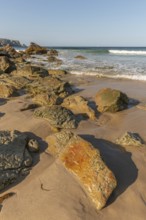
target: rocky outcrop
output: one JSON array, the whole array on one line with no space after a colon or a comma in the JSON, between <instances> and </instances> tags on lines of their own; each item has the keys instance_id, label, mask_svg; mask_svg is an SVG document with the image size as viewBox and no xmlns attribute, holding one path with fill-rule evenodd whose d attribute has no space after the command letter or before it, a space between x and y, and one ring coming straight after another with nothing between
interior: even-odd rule
<instances>
[{"instance_id":1,"label":"rocky outcrop","mask_svg":"<svg viewBox=\"0 0 146 220\"><path fill-rule=\"evenodd\" d=\"M35 81L27 85L27 91L33 95L34 96L40 94L46 94L50 96L50 95L54 95L54 94L60 97L60 98L64 98L73 93L73 91L70 84L59 79L54 77L49 76L42 79L43 78L38 78L37 81Z\"/></svg>"},{"instance_id":2,"label":"rocky outcrop","mask_svg":"<svg viewBox=\"0 0 146 220\"><path fill-rule=\"evenodd\" d=\"M19 76L30 77L30 78L33 77L39 77L37 76L43 77L48 76L48 71L45 69L41 67L35 66L30 65L32 64L24 64L26 65L21 66L23 65L17 65L17 70L12 72L13 75Z\"/></svg>"},{"instance_id":3,"label":"rocky outcrop","mask_svg":"<svg viewBox=\"0 0 146 220\"><path fill-rule=\"evenodd\" d=\"M73 113L69 110L61 106L55 105L54 106L46 107L42 107L38 109L35 110L34 115L35 117L42 118L46 119L52 127L57 128L75 128L77 127L77 122L75 117Z\"/></svg>"},{"instance_id":4,"label":"rocky outcrop","mask_svg":"<svg viewBox=\"0 0 146 220\"><path fill-rule=\"evenodd\" d=\"M13 71L16 67L14 63L15 62L13 62L6 56L0 56L0 69L1 73L9 73Z\"/></svg>"},{"instance_id":5,"label":"rocky outcrop","mask_svg":"<svg viewBox=\"0 0 146 220\"><path fill-rule=\"evenodd\" d=\"M25 45L20 43L20 41L16 40L7 39L3 38L0 38L0 46L4 46L9 44L10 46L17 47L25 47Z\"/></svg>"},{"instance_id":6,"label":"rocky outcrop","mask_svg":"<svg viewBox=\"0 0 146 220\"><path fill-rule=\"evenodd\" d=\"M5 53L6 55L7 56L8 56L12 58L16 58L21 57L21 54L14 49L13 47L8 44L9 45L3 46L5 47L0 48L0 53Z\"/></svg>"},{"instance_id":7,"label":"rocky outcrop","mask_svg":"<svg viewBox=\"0 0 146 220\"><path fill-rule=\"evenodd\" d=\"M101 89L96 95L95 100L97 107L98 111L101 112L115 112L120 111L127 108L128 106L128 99L127 95L118 90L107 88L103 89Z\"/></svg>"},{"instance_id":8,"label":"rocky outcrop","mask_svg":"<svg viewBox=\"0 0 146 220\"><path fill-rule=\"evenodd\" d=\"M81 96L77 96L73 95L71 96L70 96L64 99L63 104L62 102L62 106L67 108L68 109L69 109L78 113L82 113L87 115L90 119L95 120L96 118L94 110L88 105L88 101L84 98Z\"/></svg>"},{"instance_id":9,"label":"rocky outcrop","mask_svg":"<svg viewBox=\"0 0 146 220\"><path fill-rule=\"evenodd\" d=\"M12 183L21 175L27 174L29 170L29 168L32 164L32 159L26 147L27 145L28 139L26 135L25 134L15 130L13 131L0 131L0 190L4 189L7 186Z\"/></svg>"},{"instance_id":10,"label":"rocky outcrop","mask_svg":"<svg viewBox=\"0 0 146 220\"><path fill-rule=\"evenodd\" d=\"M47 49L43 47L38 45L38 44L32 42L29 47L25 50L25 53L30 55L33 54L47 54Z\"/></svg>"},{"instance_id":11,"label":"rocky outcrop","mask_svg":"<svg viewBox=\"0 0 146 220\"><path fill-rule=\"evenodd\" d=\"M138 147L143 146L144 143L142 139L139 135L140 134L130 132L126 132L122 137L117 139L116 142L117 144L125 146L134 146Z\"/></svg>"},{"instance_id":12,"label":"rocky outcrop","mask_svg":"<svg viewBox=\"0 0 146 220\"><path fill-rule=\"evenodd\" d=\"M67 170L74 174L74 176L78 179L80 183L95 205L98 210L99 210L105 206L108 199L111 194L115 188L117 183L114 174L108 168L103 161L100 155L100 152L96 149L88 142L70 132L63 131L49 136L45 139L48 143L48 152L50 153L61 161Z\"/></svg>"}]
</instances>

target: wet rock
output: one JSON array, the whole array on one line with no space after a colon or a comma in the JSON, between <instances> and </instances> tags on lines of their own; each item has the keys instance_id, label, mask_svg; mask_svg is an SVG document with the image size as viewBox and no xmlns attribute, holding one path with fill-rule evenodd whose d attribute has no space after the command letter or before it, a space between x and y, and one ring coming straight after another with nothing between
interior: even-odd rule
<instances>
[{"instance_id":1,"label":"wet rock","mask_svg":"<svg viewBox=\"0 0 146 220\"><path fill-rule=\"evenodd\" d=\"M75 56L76 59L78 59L82 60L87 59L86 57L79 55Z\"/></svg>"},{"instance_id":2,"label":"wet rock","mask_svg":"<svg viewBox=\"0 0 146 220\"><path fill-rule=\"evenodd\" d=\"M56 64L60 65L62 64L62 60L57 58L54 56L49 56L48 59L49 62L52 63L58 63Z\"/></svg>"},{"instance_id":3,"label":"wet rock","mask_svg":"<svg viewBox=\"0 0 146 220\"><path fill-rule=\"evenodd\" d=\"M128 106L128 99L127 95L118 90L107 88L103 89L102 89L96 94L95 101L97 105L97 108L99 112L115 112L120 111L127 108Z\"/></svg>"},{"instance_id":4,"label":"wet rock","mask_svg":"<svg viewBox=\"0 0 146 220\"><path fill-rule=\"evenodd\" d=\"M50 49L47 53L48 56L58 56L58 51L54 49Z\"/></svg>"},{"instance_id":5,"label":"wet rock","mask_svg":"<svg viewBox=\"0 0 146 220\"><path fill-rule=\"evenodd\" d=\"M3 71L3 73L10 73L11 72L16 68L14 63L6 56L0 56L0 71Z\"/></svg>"},{"instance_id":6,"label":"wet rock","mask_svg":"<svg viewBox=\"0 0 146 220\"><path fill-rule=\"evenodd\" d=\"M89 108L88 101L81 96L77 96L73 95L74 96L70 96L66 98L65 98L62 104L62 106L67 108L68 109L75 111L78 113L80 113L87 114L90 119L95 120L96 118L94 110L90 107Z\"/></svg>"},{"instance_id":7,"label":"wet rock","mask_svg":"<svg viewBox=\"0 0 146 220\"><path fill-rule=\"evenodd\" d=\"M30 167L32 163L32 159L26 148L27 141L27 137L25 134L15 130L13 131L0 131L0 190L4 189L7 186L15 181L19 176L22 170L26 168L26 167Z\"/></svg>"},{"instance_id":8,"label":"wet rock","mask_svg":"<svg viewBox=\"0 0 146 220\"><path fill-rule=\"evenodd\" d=\"M35 116L39 118L43 118L47 120L48 120L49 124L54 127L59 128L76 128L77 126L77 122L75 117L73 113L69 110L61 106L56 105L54 106L46 107L42 107L36 110L35 109L34 116Z\"/></svg>"},{"instance_id":9,"label":"wet rock","mask_svg":"<svg viewBox=\"0 0 146 220\"><path fill-rule=\"evenodd\" d=\"M75 177L77 178L84 189L97 208L99 210L105 206L108 199L111 194L117 185L115 177L111 170L110 171L103 161L98 150L94 148L91 144L78 136L70 132L62 131L63 132L56 133L47 137L46 140L48 143L48 152L50 153L61 161L67 170L74 174Z\"/></svg>"},{"instance_id":10,"label":"wet rock","mask_svg":"<svg viewBox=\"0 0 146 220\"><path fill-rule=\"evenodd\" d=\"M47 49L43 47L42 47L35 43L31 43L29 47L25 50L25 53L30 55L33 54L47 54Z\"/></svg>"},{"instance_id":11,"label":"wet rock","mask_svg":"<svg viewBox=\"0 0 146 220\"><path fill-rule=\"evenodd\" d=\"M130 132L126 132L122 137L117 139L116 142L117 144L127 146L134 146L139 147L143 145L144 143L142 139L139 135L140 134Z\"/></svg>"}]
</instances>

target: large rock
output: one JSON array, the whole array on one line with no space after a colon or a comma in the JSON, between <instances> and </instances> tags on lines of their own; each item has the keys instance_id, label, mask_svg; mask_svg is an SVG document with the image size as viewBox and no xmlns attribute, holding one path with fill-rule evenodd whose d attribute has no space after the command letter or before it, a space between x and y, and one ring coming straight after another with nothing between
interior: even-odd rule
<instances>
[{"instance_id":1,"label":"large rock","mask_svg":"<svg viewBox=\"0 0 146 220\"><path fill-rule=\"evenodd\" d=\"M74 174L81 184L88 195L95 205L98 210L99 210L105 206L108 199L111 194L117 185L115 177L111 170L110 171L103 161L100 155L100 152L96 149L88 142L70 132L63 131L47 137L46 140L48 143L48 152L50 153L61 161L67 170Z\"/></svg>"},{"instance_id":2,"label":"large rock","mask_svg":"<svg viewBox=\"0 0 146 220\"><path fill-rule=\"evenodd\" d=\"M17 66L17 70L12 72L12 75L20 76L29 77L29 78L34 77L39 77L37 76L43 77L48 76L48 71L45 69L41 67L35 66L29 65L31 64L27 64L25 65L21 66L23 65L18 66L20 65Z\"/></svg>"},{"instance_id":3,"label":"large rock","mask_svg":"<svg viewBox=\"0 0 146 220\"><path fill-rule=\"evenodd\" d=\"M140 136L138 135L140 134L130 132L126 132L124 135L116 140L116 143L120 145L127 146L134 146L138 147L143 146L144 142Z\"/></svg>"},{"instance_id":4,"label":"large rock","mask_svg":"<svg viewBox=\"0 0 146 220\"><path fill-rule=\"evenodd\" d=\"M21 57L21 54L14 49L13 47L8 44L2 48L4 52L5 50L10 56L11 57L15 58L20 57Z\"/></svg>"},{"instance_id":5,"label":"large rock","mask_svg":"<svg viewBox=\"0 0 146 220\"><path fill-rule=\"evenodd\" d=\"M11 72L16 68L14 63L6 56L0 56L0 71L3 71L5 73L10 73Z\"/></svg>"},{"instance_id":6,"label":"large rock","mask_svg":"<svg viewBox=\"0 0 146 220\"><path fill-rule=\"evenodd\" d=\"M14 130L15 131L0 131L0 190L4 189L7 186L12 183L18 178L20 174L24 174L27 168L31 166L32 162L32 159L29 153L26 148L27 144L27 136L24 134L18 131Z\"/></svg>"},{"instance_id":7,"label":"large rock","mask_svg":"<svg viewBox=\"0 0 146 220\"><path fill-rule=\"evenodd\" d=\"M73 113L69 110L61 106L55 105L54 106L46 107L42 107L38 109L35 110L34 115L34 116L48 120L49 124L53 127L58 128L76 128L77 126L77 122L75 117Z\"/></svg>"},{"instance_id":8,"label":"large rock","mask_svg":"<svg viewBox=\"0 0 146 220\"><path fill-rule=\"evenodd\" d=\"M27 86L27 91L33 95L35 96L35 95L44 93L47 94L54 94L61 97L62 98L64 98L73 93L73 91L70 84L59 79L54 77L49 76L42 79L43 78L41 78L36 81L35 81Z\"/></svg>"},{"instance_id":9,"label":"large rock","mask_svg":"<svg viewBox=\"0 0 146 220\"><path fill-rule=\"evenodd\" d=\"M76 57L74 58L78 59L82 60L87 59L87 58L81 55L74 56Z\"/></svg>"},{"instance_id":10,"label":"large rock","mask_svg":"<svg viewBox=\"0 0 146 220\"><path fill-rule=\"evenodd\" d=\"M107 88L103 89L102 89L96 94L95 101L97 105L97 108L99 112L116 112L127 108L128 104L128 99L127 95L118 90Z\"/></svg>"},{"instance_id":11,"label":"large rock","mask_svg":"<svg viewBox=\"0 0 146 220\"><path fill-rule=\"evenodd\" d=\"M25 53L30 55L33 54L47 54L47 49L43 47L42 47L35 43L31 43L29 47L25 50Z\"/></svg>"},{"instance_id":12,"label":"large rock","mask_svg":"<svg viewBox=\"0 0 146 220\"><path fill-rule=\"evenodd\" d=\"M40 93L42 94L38 94L34 96L33 101L35 103L44 106L42 105L46 106L47 104L47 106L58 105L62 103L62 98L61 98L57 95L53 93L48 93L50 94L44 93Z\"/></svg>"},{"instance_id":13,"label":"large rock","mask_svg":"<svg viewBox=\"0 0 146 220\"><path fill-rule=\"evenodd\" d=\"M15 88L16 89L20 89L24 88L27 84L31 82L30 80L25 77L21 76L16 76L6 75L2 75L3 77L4 78L0 77L0 84L3 84L8 86L9 87Z\"/></svg>"},{"instance_id":14,"label":"large rock","mask_svg":"<svg viewBox=\"0 0 146 220\"><path fill-rule=\"evenodd\" d=\"M78 113L80 113L87 114L90 119L94 120L96 119L94 110L88 105L88 101L81 96L77 96L73 95L74 96L70 96L66 98L65 98L62 104L62 106L67 108L68 109L75 111Z\"/></svg>"},{"instance_id":15,"label":"large rock","mask_svg":"<svg viewBox=\"0 0 146 220\"><path fill-rule=\"evenodd\" d=\"M48 59L49 62L52 63L56 63L58 66L62 64L63 63L61 59L59 59L54 56L49 56Z\"/></svg>"}]
</instances>

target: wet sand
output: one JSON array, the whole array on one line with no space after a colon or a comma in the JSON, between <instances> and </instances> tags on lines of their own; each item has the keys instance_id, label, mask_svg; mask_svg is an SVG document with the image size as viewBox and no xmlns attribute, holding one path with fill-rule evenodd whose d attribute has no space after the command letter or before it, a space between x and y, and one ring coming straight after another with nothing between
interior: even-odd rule
<instances>
[{"instance_id":1,"label":"wet sand","mask_svg":"<svg viewBox=\"0 0 146 220\"><path fill-rule=\"evenodd\" d=\"M89 119L80 121L78 128L73 131L80 135L85 139L89 141L100 150L102 156L107 165L114 173L118 182L118 186L110 198L105 208L98 212L74 176L68 173L60 163L45 152L46 147L45 138L52 132L46 120L33 118L33 110L19 111L24 107L27 102L25 96L9 100L6 104L0 106L0 129L15 129L35 135L39 142L41 147L41 153L34 157L35 162L29 175L25 177L18 182L12 185L1 194L2 195L8 192L15 192L16 194L3 202L0 214L0 219L5 220L22 220L26 219L31 220L85 220L124 220L128 219L133 220L141 220L145 219L146 213L146 192L145 188L146 178L145 172L146 164L146 147L129 147L125 148L115 144L115 140L127 131L136 132L146 141L146 125L145 121L146 115L146 111L140 109L133 105L126 110L116 113L107 113L101 114L97 113L97 121L92 121ZM123 80L108 79L92 77L86 77L73 75L69 75L65 78L76 85L74 87L79 94L90 100L92 106L94 106L94 99L95 95L99 89L108 87L118 89L126 93L128 97L142 102L146 102L146 82Z\"/></svg>"}]
</instances>

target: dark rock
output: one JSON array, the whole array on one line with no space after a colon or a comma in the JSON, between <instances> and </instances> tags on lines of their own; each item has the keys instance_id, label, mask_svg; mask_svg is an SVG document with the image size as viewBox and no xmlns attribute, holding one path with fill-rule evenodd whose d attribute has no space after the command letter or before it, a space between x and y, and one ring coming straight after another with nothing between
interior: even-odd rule
<instances>
[{"instance_id":1,"label":"dark rock","mask_svg":"<svg viewBox=\"0 0 146 220\"><path fill-rule=\"evenodd\" d=\"M0 131L0 190L4 189L7 186L15 181L19 176L23 169L27 168L25 167L30 167L32 163L32 159L26 148L27 142L27 137L25 134L15 130L13 131Z\"/></svg>"}]
</instances>

